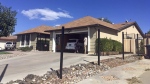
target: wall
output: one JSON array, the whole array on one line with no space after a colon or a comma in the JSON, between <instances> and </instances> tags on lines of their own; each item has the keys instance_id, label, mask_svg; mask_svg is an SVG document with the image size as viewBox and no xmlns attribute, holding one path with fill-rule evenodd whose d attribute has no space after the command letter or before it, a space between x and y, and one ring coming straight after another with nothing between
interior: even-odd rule
<instances>
[{"instance_id":1,"label":"wall","mask_svg":"<svg viewBox=\"0 0 150 84\"><path fill-rule=\"evenodd\" d=\"M18 35L17 37L16 48L19 48L20 46L21 35Z\"/></svg>"},{"instance_id":2,"label":"wall","mask_svg":"<svg viewBox=\"0 0 150 84\"><path fill-rule=\"evenodd\" d=\"M98 37L98 30L96 29L100 29L100 38L106 38L110 39L117 40L117 35L118 37L117 32L117 31L110 29L107 28L102 26L98 26L100 27L91 27L90 30L90 52L88 53L92 54L96 54L95 46L95 42Z\"/></svg>"},{"instance_id":3,"label":"wall","mask_svg":"<svg viewBox=\"0 0 150 84\"><path fill-rule=\"evenodd\" d=\"M36 33L32 33L31 36L31 46L33 46L33 50L36 50L36 46L37 38L36 39L37 35Z\"/></svg>"},{"instance_id":4,"label":"wall","mask_svg":"<svg viewBox=\"0 0 150 84\"><path fill-rule=\"evenodd\" d=\"M122 42L122 32L124 32L124 34L132 34L133 39L136 35L137 34L141 35L137 29L134 25L131 26L119 32L118 33L118 39L117 37L118 41ZM135 34L135 35L134 36L134 34Z\"/></svg>"},{"instance_id":5,"label":"wall","mask_svg":"<svg viewBox=\"0 0 150 84\"><path fill-rule=\"evenodd\" d=\"M4 50L5 48L5 44L7 41L0 40L0 50Z\"/></svg>"}]
</instances>

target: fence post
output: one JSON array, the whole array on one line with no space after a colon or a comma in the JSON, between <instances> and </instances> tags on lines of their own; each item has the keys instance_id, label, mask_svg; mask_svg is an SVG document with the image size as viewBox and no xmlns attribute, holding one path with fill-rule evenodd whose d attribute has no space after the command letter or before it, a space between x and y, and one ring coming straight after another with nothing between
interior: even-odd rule
<instances>
[{"instance_id":1,"label":"fence post","mask_svg":"<svg viewBox=\"0 0 150 84\"><path fill-rule=\"evenodd\" d=\"M101 54L100 49L100 29L98 29L98 65L100 65L100 52Z\"/></svg>"},{"instance_id":2,"label":"fence post","mask_svg":"<svg viewBox=\"0 0 150 84\"><path fill-rule=\"evenodd\" d=\"M60 60L60 79L62 79L62 73L63 61L63 56L64 44L64 25L62 28L61 41L61 47Z\"/></svg>"},{"instance_id":3,"label":"fence post","mask_svg":"<svg viewBox=\"0 0 150 84\"><path fill-rule=\"evenodd\" d=\"M124 61L124 32L122 32L122 57Z\"/></svg>"}]
</instances>

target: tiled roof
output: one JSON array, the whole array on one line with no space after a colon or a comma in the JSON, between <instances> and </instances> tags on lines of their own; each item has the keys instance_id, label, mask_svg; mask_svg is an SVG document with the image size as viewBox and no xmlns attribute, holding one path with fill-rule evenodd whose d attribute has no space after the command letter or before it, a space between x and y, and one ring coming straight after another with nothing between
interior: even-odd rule
<instances>
[{"instance_id":1,"label":"tiled roof","mask_svg":"<svg viewBox=\"0 0 150 84\"><path fill-rule=\"evenodd\" d=\"M0 37L0 40L16 40L17 38L17 36L10 36L6 37Z\"/></svg>"},{"instance_id":2,"label":"tiled roof","mask_svg":"<svg viewBox=\"0 0 150 84\"><path fill-rule=\"evenodd\" d=\"M39 26L35 28L34 28L21 32L15 35L23 34L32 33L37 33L50 34L48 32L44 32L44 31L52 29L54 27L49 26L41 25L43 26Z\"/></svg>"},{"instance_id":3,"label":"tiled roof","mask_svg":"<svg viewBox=\"0 0 150 84\"><path fill-rule=\"evenodd\" d=\"M117 24L112 24L105 22L101 20L99 20L96 18L90 16L86 16L86 17L81 18L73 21L59 26L52 29L46 31L59 30L60 30L63 25L66 29L69 28L73 28L85 26L93 25L97 24L100 25L113 29L117 30L122 27L126 26L134 22L128 22Z\"/></svg>"}]
</instances>

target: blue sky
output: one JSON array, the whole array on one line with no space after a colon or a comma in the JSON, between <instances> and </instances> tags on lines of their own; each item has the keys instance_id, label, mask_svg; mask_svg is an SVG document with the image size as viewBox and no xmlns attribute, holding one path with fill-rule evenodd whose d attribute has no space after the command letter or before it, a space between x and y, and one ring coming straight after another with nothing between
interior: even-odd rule
<instances>
[{"instance_id":1,"label":"blue sky","mask_svg":"<svg viewBox=\"0 0 150 84\"><path fill-rule=\"evenodd\" d=\"M101 17L107 18L113 22L114 23L118 23L125 22L125 20L134 21L136 21L145 34L150 28L150 10L149 5L150 7L150 1L148 0L0 0L1 4L6 6L8 7L12 7L12 9L17 11L18 12L16 17L17 19L17 24L15 28L15 33L18 33L25 30L36 27L41 25L45 25L52 26L63 24L77 19L81 18L85 16L91 16L96 18Z\"/></svg>"}]
</instances>

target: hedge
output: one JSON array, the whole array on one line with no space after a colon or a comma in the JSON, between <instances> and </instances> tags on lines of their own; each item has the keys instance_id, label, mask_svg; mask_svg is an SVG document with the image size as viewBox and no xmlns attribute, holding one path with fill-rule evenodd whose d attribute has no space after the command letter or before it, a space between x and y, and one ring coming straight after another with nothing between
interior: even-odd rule
<instances>
[{"instance_id":1,"label":"hedge","mask_svg":"<svg viewBox=\"0 0 150 84\"><path fill-rule=\"evenodd\" d=\"M114 51L121 52L122 48L122 43L115 40L113 40L105 38L100 38L100 51L105 52ZM96 39L96 46L95 47L97 51L98 48L98 39Z\"/></svg>"},{"instance_id":2,"label":"hedge","mask_svg":"<svg viewBox=\"0 0 150 84\"><path fill-rule=\"evenodd\" d=\"M20 50L23 51L31 51L33 48L33 46L28 47L28 46L24 47L21 47Z\"/></svg>"}]
</instances>

